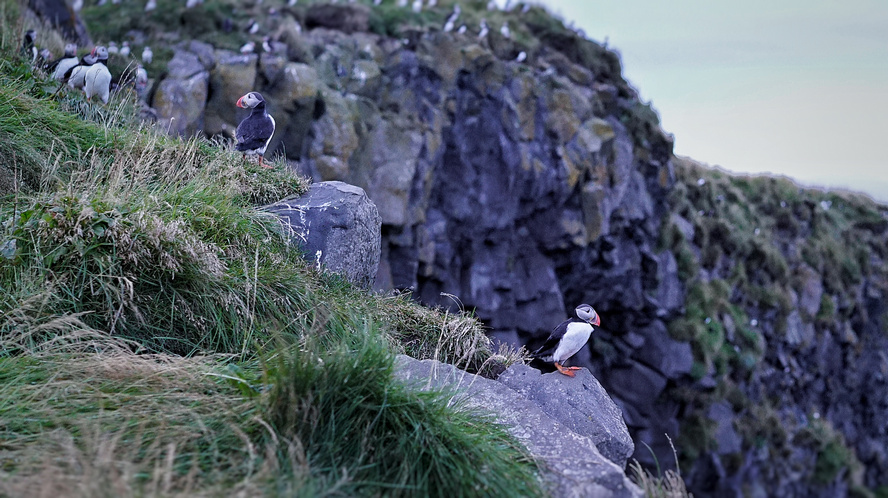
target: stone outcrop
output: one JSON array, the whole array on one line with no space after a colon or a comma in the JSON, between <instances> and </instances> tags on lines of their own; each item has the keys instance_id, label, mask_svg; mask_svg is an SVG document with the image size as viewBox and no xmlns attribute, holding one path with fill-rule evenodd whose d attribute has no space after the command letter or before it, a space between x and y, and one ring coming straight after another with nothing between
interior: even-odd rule
<instances>
[{"instance_id":1,"label":"stone outcrop","mask_svg":"<svg viewBox=\"0 0 888 498\"><path fill-rule=\"evenodd\" d=\"M502 374L511 380L501 382L466 373L450 365L431 360L419 361L406 356L399 356L396 363L395 376L410 385L423 389L432 389L452 392L454 399L468 407L489 413L526 447L531 456L539 462L552 496L601 498L642 497L641 490L626 477L622 467L602 455L599 449L604 448L615 456L631 453L631 445L625 425L619 415L619 411L592 375L586 370L579 371L573 380L558 374L539 375L529 372L526 366L512 366ZM578 390L587 390L594 401L574 404L562 394ZM574 383L575 387L564 387L567 382ZM586 423L576 423L581 419L588 419ZM550 390L548 384L558 385ZM527 383L528 376L534 380Z\"/></svg>"},{"instance_id":2,"label":"stone outcrop","mask_svg":"<svg viewBox=\"0 0 888 498\"><path fill-rule=\"evenodd\" d=\"M166 129L172 134L189 137L204 130L204 112L207 102L209 87L210 73L202 63L199 56L194 52L182 50L176 53L168 65L168 77L161 81L153 96L152 105L159 117L160 126Z\"/></svg>"},{"instance_id":3,"label":"stone outcrop","mask_svg":"<svg viewBox=\"0 0 888 498\"><path fill-rule=\"evenodd\" d=\"M320 269L325 269L341 275L349 281L366 288L374 281L379 263L380 247L380 219L375 205L360 188L340 182L333 181L313 184L308 193L296 198L286 199L265 207L264 210L277 215L290 236L291 243L302 251L306 260Z\"/></svg>"},{"instance_id":4,"label":"stone outcrop","mask_svg":"<svg viewBox=\"0 0 888 498\"><path fill-rule=\"evenodd\" d=\"M573 432L590 438L603 456L623 469L635 448L623 418L623 414L595 377L585 369L578 371L576 377L572 378L558 373L551 373L543 375L540 371L525 365L513 365L498 377L498 381L518 392L541 407L548 415L566 426Z\"/></svg>"}]
</instances>

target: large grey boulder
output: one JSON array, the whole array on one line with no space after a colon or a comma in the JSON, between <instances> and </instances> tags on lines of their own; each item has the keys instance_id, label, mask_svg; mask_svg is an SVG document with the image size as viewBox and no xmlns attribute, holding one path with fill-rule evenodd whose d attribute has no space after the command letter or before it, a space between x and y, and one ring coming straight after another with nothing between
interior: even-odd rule
<instances>
[{"instance_id":1,"label":"large grey boulder","mask_svg":"<svg viewBox=\"0 0 888 498\"><path fill-rule=\"evenodd\" d=\"M156 110L159 122L170 134L189 137L202 130L204 109L208 94L209 73L205 71L200 71L195 74L181 79L171 77L163 80L154 95L153 106Z\"/></svg>"},{"instance_id":2,"label":"large grey boulder","mask_svg":"<svg viewBox=\"0 0 888 498\"><path fill-rule=\"evenodd\" d=\"M498 423L504 425L514 437L520 441L541 466L552 495L562 497L600 497L604 498L641 497L641 490L626 477L622 468L603 456L590 435L576 432L572 429L573 422L564 422L553 417L536 402L502 382L491 380L462 371L453 366L433 360L420 361L402 355L397 357L395 376L407 384L422 389L438 389L452 392L455 399L469 408L490 412ZM591 385L594 378L585 370L572 380ZM513 366L503 374L510 377L521 376L525 366ZM618 427L600 431L598 435L619 432ZM600 422L606 424L616 422L609 416ZM595 412L586 412L583 416L593 417ZM551 382L555 380L547 377L540 382ZM582 411L592 405L576 408Z\"/></svg>"},{"instance_id":3,"label":"large grey boulder","mask_svg":"<svg viewBox=\"0 0 888 498\"><path fill-rule=\"evenodd\" d=\"M625 469L628 457L634 452L634 446L620 409L613 401L595 377L586 369L578 370L574 379L556 372L543 375L539 370L526 365L514 365L505 371L498 380L536 403L550 416L564 424L574 432L590 438L604 457Z\"/></svg>"},{"instance_id":4,"label":"large grey boulder","mask_svg":"<svg viewBox=\"0 0 888 498\"><path fill-rule=\"evenodd\" d=\"M380 257L381 223L377 208L361 188L338 181L314 183L307 194L297 198L289 198L263 208L279 216L282 222L291 235L291 241L303 251L306 259L317 266L340 274L348 280L367 289L375 279Z\"/></svg>"}]
</instances>

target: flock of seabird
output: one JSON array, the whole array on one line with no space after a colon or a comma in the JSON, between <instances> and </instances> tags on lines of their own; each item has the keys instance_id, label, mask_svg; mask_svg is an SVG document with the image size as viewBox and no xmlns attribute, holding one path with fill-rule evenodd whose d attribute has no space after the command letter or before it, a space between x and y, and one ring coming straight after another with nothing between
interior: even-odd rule
<instances>
[{"instance_id":1,"label":"flock of seabird","mask_svg":"<svg viewBox=\"0 0 888 498\"><path fill-rule=\"evenodd\" d=\"M95 46L91 51L81 57L77 57L77 45L72 43L66 44L63 55L54 59L50 50L46 48L40 49L36 46L36 30L30 29L24 33L20 55L33 66L42 70L56 80L74 90L82 90L89 102L95 96L104 104L108 103L112 89L112 76L107 66L110 53L128 58L131 54L131 49L127 41L119 47L113 41L106 46L102 45ZM134 83L137 91L141 93L147 85L148 77L143 65L137 64L134 76ZM150 64L153 58L153 54L149 46L144 46L142 53L142 63Z\"/></svg>"}]
</instances>

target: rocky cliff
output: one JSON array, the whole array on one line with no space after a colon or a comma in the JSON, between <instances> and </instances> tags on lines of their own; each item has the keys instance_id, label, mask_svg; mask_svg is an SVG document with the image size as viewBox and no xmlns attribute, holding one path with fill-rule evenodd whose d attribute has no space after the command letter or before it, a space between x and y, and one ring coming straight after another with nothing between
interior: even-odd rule
<instances>
[{"instance_id":1,"label":"rocky cliff","mask_svg":"<svg viewBox=\"0 0 888 498\"><path fill-rule=\"evenodd\" d=\"M229 137L239 118L233 102L248 89L262 91L279 126L269 151L317 180L339 180L362 187L377 205L382 222L382 253L376 285L379 290L410 289L421 302L473 309L499 340L535 346L580 301L594 304L605 326L573 361L592 370L621 407L636 443L636 459L655 464L642 442L650 446L661 466L673 460L665 433L677 438L685 475L696 495L763 494L776 496L866 494L888 484L885 426L888 324L884 296L888 289L888 209L859 196L809 191L781 179L733 177L673 156L671 138L659 128L657 116L622 77L618 55L573 31L538 7L488 12L482 2L463 2L464 33L441 30L453 2L417 14L394 5L314 4L291 7L212 2L187 11L169 5L160 19L144 16L95 28L105 36L162 44L172 48L155 62L155 86L149 101L171 133ZM270 52L244 54L234 51L243 41L268 34ZM253 36L236 29L250 18L260 19L264 30ZM87 21L111 18L111 5L86 12ZM479 38L480 18L495 28ZM498 28L507 21L511 31L507 38Z\"/></svg>"}]
</instances>

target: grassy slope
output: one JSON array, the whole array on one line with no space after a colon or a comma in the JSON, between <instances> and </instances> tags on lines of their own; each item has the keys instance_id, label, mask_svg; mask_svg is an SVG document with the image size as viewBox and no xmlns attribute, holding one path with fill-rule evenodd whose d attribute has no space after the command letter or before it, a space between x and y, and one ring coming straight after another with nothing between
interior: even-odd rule
<instances>
[{"instance_id":1,"label":"grassy slope","mask_svg":"<svg viewBox=\"0 0 888 498\"><path fill-rule=\"evenodd\" d=\"M198 140L182 142L137 126L136 109L124 91L106 108L92 107L73 93L52 97L55 87L15 59L16 35L4 32L0 70L0 372L0 494L31 495L75 490L78 495L215 495L233 488L249 494L537 495L540 491L534 465L506 434L481 415L461 412L436 395L407 392L390 377L394 353L405 352L420 358L434 357L480 371L493 361L515 361L515 353L493 354L477 320L418 307L404 297L368 295L333 276L315 273L284 242L276 223L253 206L305 191L306 181L280 169L268 172L245 163L225 147ZM22 28L15 3L0 2L3 26Z\"/></svg>"},{"instance_id":2,"label":"grassy slope","mask_svg":"<svg viewBox=\"0 0 888 498\"><path fill-rule=\"evenodd\" d=\"M858 487L855 476L861 464L843 437L828 421L814 417L804 424L780 419L780 398L750 401L742 390L765 365L765 342L783 340L789 315L795 310L792 294L800 295L805 285L806 265L823 278L824 293L816 316L801 316L805 322L813 323L818 334L838 334L835 323L844 323L860 315L856 295L862 282L888 282L888 268L883 263L888 255L888 234L885 207L860 194L804 189L788 179L763 176L736 176L681 158L676 161L677 185L670 197L674 212L694 226L693 240L686 240L677 224L664 225L662 244L674 252L687 288L686 315L670 323L670 333L677 338L692 342L695 357L694 374L701 378L709 372L718 385L712 392L703 394L679 389L673 394L704 414L713 402L728 400L739 414L737 428L747 447L767 447L773 455L792 451L793 445L807 445L818 455L812 479L821 485L838 478ZM683 454L691 460L713 446L715 425L705 417L693 416L686 422L678 442ZM735 454L724 458L732 466L741 460ZM776 337L764 337L764 330L773 330Z\"/></svg>"}]
</instances>

